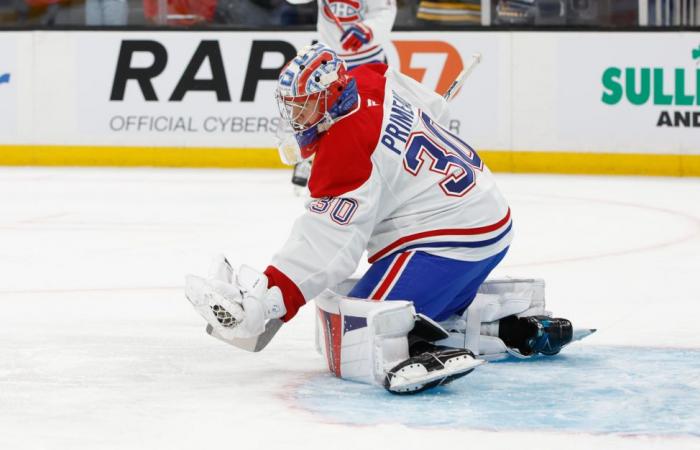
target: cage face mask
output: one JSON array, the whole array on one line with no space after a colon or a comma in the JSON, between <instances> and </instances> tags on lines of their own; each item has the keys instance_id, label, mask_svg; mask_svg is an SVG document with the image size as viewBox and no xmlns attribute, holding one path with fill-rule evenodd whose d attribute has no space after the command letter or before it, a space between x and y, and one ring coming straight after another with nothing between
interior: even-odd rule
<instances>
[{"instance_id":1,"label":"cage face mask","mask_svg":"<svg viewBox=\"0 0 700 450\"><path fill-rule=\"evenodd\" d=\"M317 148L319 134L328 129L336 119L348 113L357 105L357 89L354 81L348 74L345 64L334 51L321 43L306 47L282 69L275 94L280 114L290 127L298 146L298 156L292 147L280 151L284 163L296 159L306 159L313 155Z\"/></svg>"}]
</instances>

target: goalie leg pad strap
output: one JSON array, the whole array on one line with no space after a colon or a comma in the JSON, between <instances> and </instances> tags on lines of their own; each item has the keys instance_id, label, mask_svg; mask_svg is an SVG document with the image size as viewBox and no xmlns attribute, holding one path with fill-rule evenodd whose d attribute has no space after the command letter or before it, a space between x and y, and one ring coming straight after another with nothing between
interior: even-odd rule
<instances>
[{"instance_id":1,"label":"goalie leg pad strap","mask_svg":"<svg viewBox=\"0 0 700 450\"><path fill-rule=\"evenodd\" d=\"M506 356L507 346L496 336L482 336L482 325L495 322L507 316L516 315L520 317L536 315L550 315L545 309L544 286L544 279L496 279L485 281L480 287L475 299L461 317L456 316L440 324L450 332L450 337L436 343L443 345L464 347L488 359L496 359Z\"/></svg>"}]
</instances>

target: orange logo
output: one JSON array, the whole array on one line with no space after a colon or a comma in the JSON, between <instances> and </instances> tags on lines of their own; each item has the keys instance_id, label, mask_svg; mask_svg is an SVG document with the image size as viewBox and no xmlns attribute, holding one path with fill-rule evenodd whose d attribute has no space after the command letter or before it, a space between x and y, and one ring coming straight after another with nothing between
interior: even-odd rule
<instances>
[{"instance_id":1,"label":"orange logo","mask_svg":"<svg viewBox=\"0 0 700 450\"><path fill-rule=\"evenodd\" d=\"M458 51L451 45L442 41L392 41L397 51L400 63L400 71L419 82L423 82L427 71L428 67L413 67L413 61L415 55L444 55L445 59L435 89L438 94L444 94L452 82L464 67L462 59Z\"/></svg>"}]
</instances>

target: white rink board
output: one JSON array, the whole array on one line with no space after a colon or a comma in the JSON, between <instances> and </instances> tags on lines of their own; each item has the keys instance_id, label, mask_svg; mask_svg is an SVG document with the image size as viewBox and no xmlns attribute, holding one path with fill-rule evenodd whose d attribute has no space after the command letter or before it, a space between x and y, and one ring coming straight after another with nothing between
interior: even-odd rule
<instances>
[{"instance_id":1,"label":"white rink board","mask_svg":"<svg viewBox=\"0 0 700 450\"><path fill-rule=\"evenodd\" d=\"M80 53L91 58L79 58L78 99L79 133L91 142L101 142L106 139L111 143L141 145L249 147L274 147L272 136L280 120L273 94L274 81L261 81L257 86L253 101L241 101L253 39L260 41L274 41L280 38L280 33L249 33L245 34L208 32L198 33L163 33L144 32L132 33L125 37L123 33L95 33L88 38L75 41ZM152 85L157 100L147 100L137 81L127 80L122 100L110 100L117 71L117 61L123 39L149 41L152 45L161 46L167 54L167 64L160 75L153 78ZM220 99L214 91L190 91L180 100L170 100L199 45L206 45L213 41L213 52L219 50L225 73L222 79ZM285 62L283 53L269 51L262 60L262 68L281 68ZM131 67L147 67L155 63L151 52L134 52ZM283 42L288 46L301 47L311 40L311 34L292 34L293 39ZM195 75L195 79L214 79L208 59Z\"/></svg>"},{"instance_id":2,"label":"white rink board","mask_svg":"<svg viewBox=\"0 0 700 450\"><path fill-rule=\"evenodd\" d=\"M0 33L0 136L3 140L15 138L17 131L17 82L20 77L18 72L17 55L18 33Z\"/></svg>"},{"instance_id":3,"label":"white rink board","mask_svg":"<svg viewBox=\"0 0 700 450\"><path fill-rule=\"evenodd\" d=\"M563 33L465 32L459 33L395 32L388 62L416 75L429 87L443 89L447 75L469 60L474 52L480 52L484 59L452 103L452 118L460 134L477 148L490 150L678 154L700 154L700 124L692 126L693 119L700 122L700 69L690 52L700 44L700 33ZM1 144L259 148L275 147L272 135L279 121L273 96L274 80L253 81L257 70L277 71L285 56L274 48L299 48L316 37L313 32L65 32L37 31L3 34L0 43L4 55L16 39L25 51L26 69L34 82L18 94L19 113L2 112L12 117L2 125L18 132L3 132ZM123 95L114 96L115 85L119 85L118 60L126 41L144 41L167 57L166 63L142 83L133 78L123 82ZM632 69L639 79L644 68L660 70L662 81L649 80L650 101L633 106L624 95L615 105L601 100L611 87L604 85L603 76L609 68ZM122 68L142 70L158 64L152 52L136 51ZM662 112L673 118L676 113L690 115L690 126L658 126ZM183 90L178 99L176 87L183 79L200 84L198 90ZM679 94L691 105L678 105L676 82L680 70L685 85ZM268 48L258 65L250 58L255 45ZM671 100L671 105L654 104L654 95ZM220 69L215 77L212 62L220 55ZM256 92L245 95L246 79ZM195 55L204 48L208 49L199 63ZM191 62L196 71L187 76L186 69ZM146 100L148 86L152 86L152 99ZM624 77L614 80L624 90Z\"/></svg>"},{"instance_id":4,"label":"white rink board","mask_svg":"<svg viewBox=\"0 0 700 450\"><path fill-rule=\"evenodd\" d=\"M676 33L557 33L553 35L534 33L521 33L512 42L513 63L510 69L513 83L513 113L511 134L514 149L561 150L580 152L601 151L615 152L700 154L700 117L696 118L697 127L682 127L656 126L663 110L673 116L675 112L700 113L700 59L692 60L692 50L700 48L700 33ZM663 83L658 87L652 76L649 80L649 99L640 105L633 104L624 96L614 104L604 103L603 94L611 92L603 83L603 75L608 68L619 69L623 72L628 68L633 69L638 91L641 69L658 69L663 76ZM683 73L684 89L679 93L692 98L692 105L676 105L675 75L678 70ZM669 105L655 104L655 95L674 97ZM625 79L616 81L625 88Z\"/></svg>"}]
</instances>

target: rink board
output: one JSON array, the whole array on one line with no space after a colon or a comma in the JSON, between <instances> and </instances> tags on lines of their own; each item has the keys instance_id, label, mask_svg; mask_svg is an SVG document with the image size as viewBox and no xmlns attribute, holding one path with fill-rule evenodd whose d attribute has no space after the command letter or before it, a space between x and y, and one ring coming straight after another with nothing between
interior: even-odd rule
<instances>
[{"instance_id":1,"label":"rink board","mask_svg":"<svg viewBox=\"0 0 700 450\"><path fill-rule=\"evenodd\" d=\"M313 32L109 31L32 31L0 33L0 76L9 75L0 85L0 165L81 165L223 167L279 167L273 136L280 123L273 95L276 74L289 56L316 36ZM449 126L481 152L493 170L518 172L615 173L700 176L700 59L692 57L700 42L700 32L396 32L388 49L389 63L441 93L475 52L481 53L484 59L452 102Z\"/></svg>"},{"instance_id":2,"label":"rink board","mask_svg":"<svg viewBox=\"0 0 700 450\"><path fill-rule=\"evenodd\" d=\"M136 167L249 168L285 168L275 148L197 148L53 146L23 145L19 146L0 146L0 164L10 166L93 166ZM518 173L603 174L626 175L690 176L700 176L700 155L607 153L527 152L479 150L479 154L492 171Z\"/></svg>"}]
</instances>

